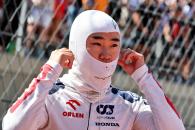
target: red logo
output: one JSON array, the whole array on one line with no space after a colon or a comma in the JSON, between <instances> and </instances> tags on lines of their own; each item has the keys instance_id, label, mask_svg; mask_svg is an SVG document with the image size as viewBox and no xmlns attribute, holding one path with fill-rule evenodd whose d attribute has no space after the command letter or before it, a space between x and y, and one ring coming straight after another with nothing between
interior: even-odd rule
<instances>
[{"instance_id":1,"label":"red logo","mask_svg":"<svg viewBox=\"0 0 195 130\"><path fill-rule=\"evenodd\" d=\"M76 110L76 107L72 104L77 104L75 105L80 106L80 103L78 101L74 100L70 100L67 102L65 103L68 104L72 109Z\"/></svg>"},{"instance_id":2,"label":"red logo","mask_svg":"<svg viewBox=\"0 0 195 130\"><path fill-rule=\"evenodd\" d=\"M65 117L69 117L78 118L84 118L84 113L73 112L69 112L65 111L61 114ZM79 107L82 105L76 100L70 100L67 102L65 103L70 106L72 109L76 111L77 110L75 106L75 105Z\"/></svg>"}]
</instances>

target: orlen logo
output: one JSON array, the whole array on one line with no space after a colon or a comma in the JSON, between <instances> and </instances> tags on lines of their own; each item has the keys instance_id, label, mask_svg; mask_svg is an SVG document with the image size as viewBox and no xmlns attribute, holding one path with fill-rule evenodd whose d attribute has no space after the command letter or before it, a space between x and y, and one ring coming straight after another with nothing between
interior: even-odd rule
<instances>
[{"instance_id":1,"label":"orlen logo","mask_svg":"<svg viewBox=\"0 0 195 130\"><path fill-rule=\"evenodd\" d=\"M96 110L99 114L104 115L104 114L109 115L113 114L114 106L115 105L103 105L101 104L97 106Z\"/></svg>"},{"instance_id":2,"label":"orlen logo","mask_svg":"<svg viewBox=\"0 0 195 130\"><path fill-rule=\"evenodd\" d=\"M70 112L64 111L63 114L64 117L80 118L84 118L84 113L72 112ZM82 105L76 100L69 100L69 101L65 103L68 105L75 111L77 110L76 106L80 107Z\"/></svg>"}]
</instances>

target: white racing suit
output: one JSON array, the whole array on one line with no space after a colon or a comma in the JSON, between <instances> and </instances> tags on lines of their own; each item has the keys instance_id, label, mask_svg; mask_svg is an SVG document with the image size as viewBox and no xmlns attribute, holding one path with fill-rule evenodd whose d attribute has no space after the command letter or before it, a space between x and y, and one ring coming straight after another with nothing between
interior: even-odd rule
<instances>
[{"instance_id":1,"label":"white racing suit","mask_svg":"<svg viewBox=\"0 0 195 130\"><path fill-rule=\"evenodd\" d=\"M38 77L34 79L22 95L9 109L3 120L3 130L35 130L39 129L52 130L183 130L185 129L181 120L170 101L165 96L162 90L158 84L154 79L151 73L149 73L146 65L141 67L133 73L132 77L137 83L141 91L145 96L146 100L139 96L129 91L122 91L111 86L105 96L97 102L91 103L86 100L78 93L66 86L58 79L60 74L62 71L62 67L58 64L49 61L42 67L41 72Z\"/></svg>"}]
</instances>

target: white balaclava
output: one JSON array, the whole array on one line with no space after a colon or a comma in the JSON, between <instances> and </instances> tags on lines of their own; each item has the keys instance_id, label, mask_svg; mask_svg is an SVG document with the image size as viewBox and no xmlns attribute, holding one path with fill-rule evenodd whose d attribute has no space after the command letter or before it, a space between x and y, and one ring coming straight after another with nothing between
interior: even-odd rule
<instances>
[{"instance_id":1,"label":"white balaclava","mask_svg":"<svg viewBox=\"0 0 195 130\"><path fill-rule=\"evenodd\" d=\"M73 53L75 57L75 59L73 63L72 69L69 70L68 74L66 74L62 77L61 81L77 90L82 94L82 92L86 91L90 93L90 91L96 92L100 94L104 94L108 89L110 87L111 81L111 77L115 70L117 65L119 54L118 56L115 60L109 63L105 63L98 60L91 56L88 52L86 48L86 41L89 35L93 33L102 32L118 32L120 35L120 31L119 28L117 24L113 19L113 18L103 12L95 10L90 10L82 12L80 15L77 16L72 25L70 33L69 42L69 48Z\"/></svg>"}]
</instances>

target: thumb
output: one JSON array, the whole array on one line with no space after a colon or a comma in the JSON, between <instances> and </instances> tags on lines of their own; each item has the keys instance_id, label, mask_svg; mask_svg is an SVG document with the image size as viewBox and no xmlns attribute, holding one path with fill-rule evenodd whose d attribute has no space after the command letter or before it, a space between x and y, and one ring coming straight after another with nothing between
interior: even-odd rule
<instances>
[{"instance_id":1,"label":"thumb","mask_svg":"<svg viewBox=\"0 0 195 130\"><path fill-rule=\"evenodd\" d=\"M69 68L69 70L72 66L70 60L66 59L64 62L64 66L65 68Z\"/></svg>"},{"instance_id":2,"label":"thumb","mask_svg":"<svg viewBox=\"0 0 195 130\"><path fill-rule=\"evenodd\" d=\"M123 62L120 60L118 60L118 65L122 67L124 66L124 62Z\"/></svg>"}]
</instances>

